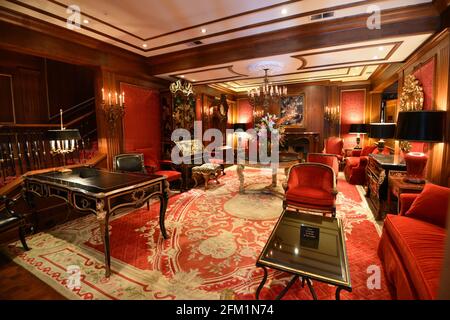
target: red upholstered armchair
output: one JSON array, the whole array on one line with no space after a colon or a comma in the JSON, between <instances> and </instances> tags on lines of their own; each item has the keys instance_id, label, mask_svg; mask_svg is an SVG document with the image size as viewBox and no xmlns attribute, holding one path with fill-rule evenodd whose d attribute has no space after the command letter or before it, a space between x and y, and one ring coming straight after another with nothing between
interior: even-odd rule
<instances>
[{"instance_id":1,"label":"red upholstered armchair","mask_svg":"<svg viewBox=\"0 0 450 320\"><path fill-rule=\"evenodd\" d=\"M336 213L336 207L335 205L337 192L336 185L336 178L334 170L329 166L318 163L303 163L292 166L289 172L287 182L283 185L285 193L283 204L284 209L291 207L297 210L305 209L311 211L323 213L331 213L334 217Z\"/></svg>"},{"instance_id":2,"label":"red upholstered armchair","mask_svg":"<svg viewBox=\"0 0 450 320\"><path fill-rule=\"evenodd\" d=\"M359 185L365 185L366 181L366 169L368 162L368 155L372 153L377 154L379 152L376 146L367 146L362 149L352 151L352 156L345 159L345 165L344 172L346 179L350 184ZM386 148L383 150L383 154L389 154L390 150Z\"/></svg>"},{"instance_id":3,"label":"red upholstered armchair","mask_svg":"<svg viewBox=\"0 0 450 320\"><path fill-rule=\"evenodd\" d=\"M151 148L146 148L144 149L136 149L136 152L142 153L144 156L144 164L147 171L149 173L166 176L169 183L179 181L179 185L180 191L183 191L182 188L183 185L181 172L175 170L172 166L172 162L169 160L160 160L155 157L153 153Z\"/></svg>"},{"instance_id":4,"label":"red upholstered armchair","mask_svg":"<svg viewBox=\"0 0 450 320\"><path fill-rule=\"evenodd\" d=\"M321 163L330 166L334 170L336 178L337 179L339 172L339 162L337 156L333 154L317 153L308 153L307 158L307 162L317 163Z\"/></svg>"},{"instance_id":5,"label":"red upholstered armchair","mask_svg":"<svg viewBox=\"0 0 450 320\"><path fill-rule=\"evenodd\" d=\"M327 139L326 139L324 143L324 149L321 153L329 154L333 154L337 157L339 162L343 161L344 153L343 147L344 147L344 140L338 137L331 137Z\"/></svg>"}]
</instances>

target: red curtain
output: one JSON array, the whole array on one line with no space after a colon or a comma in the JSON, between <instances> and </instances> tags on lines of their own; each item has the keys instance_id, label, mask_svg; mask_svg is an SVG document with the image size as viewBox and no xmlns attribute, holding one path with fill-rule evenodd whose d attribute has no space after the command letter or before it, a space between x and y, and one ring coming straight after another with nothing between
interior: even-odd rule
<instances>
[{"instance_id":1,"label":"red curtain","mask_svg":"<svg viewBox=\"0 0 450 320\"><path fill-rule=\"evenodd\" d=\"M138 149L151 148L154 156L160 160L161 146L161 124L160 101L159 91L122 83L121 86L121 91L125 93L125 116L123 121L124 133L124 148L125 152L132 152Z\"/></svg>"}]
</instances>

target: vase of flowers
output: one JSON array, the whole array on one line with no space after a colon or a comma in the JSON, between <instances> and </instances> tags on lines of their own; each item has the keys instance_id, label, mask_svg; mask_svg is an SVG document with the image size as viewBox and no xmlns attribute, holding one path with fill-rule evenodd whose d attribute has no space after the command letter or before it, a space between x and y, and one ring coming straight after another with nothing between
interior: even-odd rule
<instances>
[{"instance_id":1,"label":"vase of flowers","mask_svg":"<svg viewBox=\"0 0 450 320\"><path fill-rule=\"evenodd\" d=\"M261 118L260 123L256 125L255 129L257 133L258 137L262 143L267 142L263 145L258 146L267 150L267 154L270 155L271 153L272 138L272 134L278 138L278 143L282 146L285 140L285 127L281 124L286 121L286 118L280 118L273 114L267 114ZM260 138L264 138L265 135L267 140Z\"/></svg>"}]
</instances>

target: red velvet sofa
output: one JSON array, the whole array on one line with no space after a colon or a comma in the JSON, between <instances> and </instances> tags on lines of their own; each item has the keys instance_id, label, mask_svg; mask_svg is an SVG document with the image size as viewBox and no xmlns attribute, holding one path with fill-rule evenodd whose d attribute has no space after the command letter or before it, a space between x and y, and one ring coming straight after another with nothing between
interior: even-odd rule
<instances>
[{"instance_id":1,"label":"red velvet sofa","mask_svg":"<svg viewBox=\"0 0 450 320\"><path fill-rule=\"evenodd\" d=\"M347 182L351 184L358 185L365 185L366 181L366 169L368 162L368 155L372 153L375 154L380 153L376 146L367 146L362 149L352 151L352 156L345 159L344 174ZM384 154L388 154L390 153L389 149L385 148L382 153Z\"/></svg>"},{"instance_id":2,"label":"red velvet sofa","mask_svg":"<svg viewBox=\"0 0 450 320\"><path fill-rule=\"evenodd\" d=\"M384 222L383 232L378 249L378 254L382 262L386 277L394 297L398 299L437 299L439 290L439 284L445 251L446 231L446 222L448 211L448 204L450 197L450 189L429 184L425 188L421 194L401 194L400 199L401 209L399 215L388 214Z\"/></svg>"}]
</instances>

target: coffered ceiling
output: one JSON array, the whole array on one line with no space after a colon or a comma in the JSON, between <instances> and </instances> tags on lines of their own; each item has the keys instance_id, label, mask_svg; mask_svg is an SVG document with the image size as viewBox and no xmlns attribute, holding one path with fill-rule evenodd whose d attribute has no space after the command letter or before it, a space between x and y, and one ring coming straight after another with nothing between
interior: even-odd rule
<instances>
[{"instance_id":1,"label":"coffered ceiling","mask_svg":"<svg viewBox=\"0 0 450 320\"><path fill-rule=\"evenodd\" d=\"M324 80L345 82L350 81L366 81L380 64L403 61L423 43L432 33L390 38L373 41L357 42L346 45L329 47L261 58L236 61L220 65L215 65L197 69L182 70L168 74L162 74L158 76L172 81L177 78L184 79L200 84L210 84L219 89L228 89L238 93L262 84L263 78L262 68L254 68L255 64L261 64L268 67L275 66L275 71L270 72L270 81L275 84L282 84Z\"/></svg>"},{"instance_id":2,"label":"coffered ceiling","mask_svg":"<svg viewBox=\"0 0 450 320\"><path fill-rule=\"evenodd\" d=\"M381 10L385 10L431 2L431 0L380 0L376 1L342 0L231 0L115 0L1 0L1 6L45 21L66 28L67 19L73 15L68 7L75 4L80 10L80 27L73 30L147 57L169 53L191 48L298 26L320 21L332 21L351 16L367 14L368 5L377 5ZM319 20L313 20L314 15Z\"/></svg>"},{"instance_id":3,"label":"coffered ceiling","mask_svg":"<svg viewBox=\"0 0 450 320\"><path fill-rule=\"evenodd\" d=\"M313 81L366 81L381 64L402 62L439 28L440 16L432 0L213 0L35 0L0 0L0 10L39 20L50 26L62 27L68 32L74 32L123 49L146 62L151 74L170 81L179 78L239 93L259 85L263 80L260 68L254 68L255 64L267 64L278 67L271 71L270 81L277 84L295 83ZM378 30L369 30L366 23L372 6L379 8L382 14L382 28ZM79 17L72 11L79 8L80 13L77 26L68 30L67 18Z\"/></svg>"}]
</instances>

